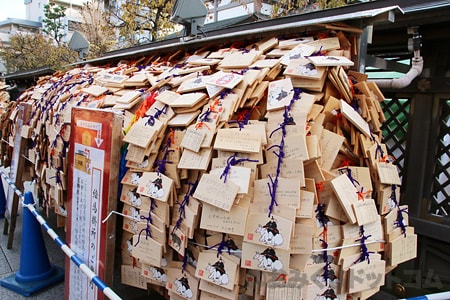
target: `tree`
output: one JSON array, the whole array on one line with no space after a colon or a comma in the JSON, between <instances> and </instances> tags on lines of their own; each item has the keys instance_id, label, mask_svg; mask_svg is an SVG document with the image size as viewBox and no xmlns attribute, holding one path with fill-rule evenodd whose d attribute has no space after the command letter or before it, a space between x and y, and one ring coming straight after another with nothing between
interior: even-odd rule
<instances>
[{"instance_id":1,"label":"tree","mask_svg":"<svg viewBox=\"0 0 450 300\"><path fill-rule=\"evenodd\" d=\"M125 46L132 46L140 43L144 40L151 41L160 39L173 31L176 25L170 21L170 17L175 0L122 0L110 5L110 23L119 30L119 34Z\"/></svg>"},{"instance_id":2,"label":"tree","mask_svg":"<svg viewBox=\"0 0 450 300\"><path fill-rule=\"evenodd\" d=\"M65 35L64 30L67 26L63 23L63 19L65 16L65 12L66 8L60 5L56 5L56 4L52 2L44 5L44 14L45 18L43 19L44 27L43 31L54 39L58 45L61 44L62 40Z\"/></svg>"},{"instance_id":3,"label":"tree","mask_svg":"<svg viewBox=\"0 0 450 300\"><path fill-rule=\"evenodd\" d=\"M110 50L117 43L114 29L108 22L108 17L103 8L102 2L98 0L90 0L83 5L81 12L83 22L76 27L81 32L90 43L88 58L94 58L102 56L106 52Z\"/></svg>"},{"instance_id":4,"label":"tree","mask_svg":"<svg viewBox=\"0 0 450 300\"><path fill-rule=\"evenodd\" d=\"M254 5L256 13L259 14L262 7L262 3L270 4L272 7L271 18L275 18L283 16L303 13L318 10L324 9L335 8L346 5L346 0L275 0L255 0ZM237 1L242 3L242 0L232 0ZM245 5L244 3L241 5Z\"/></svg>"},{"instance_id":5,"label":"tree","mask_svg":"<svg viewBox=\"0 0 450 300\"><path fill-rule=\"evenodd\" d=\"M10 37L10 46L0 49L0 58L4 61L8 73L29 70L44 67L49 67L56 70L76 61L78 57L77 52L70 50L66 45L55 45L51 39L46 37L41 34L34 34L18 33Z\"/></svg>"}]
</instances>

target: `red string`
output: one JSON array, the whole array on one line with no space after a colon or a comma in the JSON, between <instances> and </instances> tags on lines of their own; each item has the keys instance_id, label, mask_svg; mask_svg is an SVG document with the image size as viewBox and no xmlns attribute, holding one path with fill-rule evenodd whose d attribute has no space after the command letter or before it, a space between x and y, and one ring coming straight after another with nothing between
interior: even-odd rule
<instances>
[{"instance_id":1,"label":"red string","mask_svg":"<svg viewBox=\"0 0 450 300\"><path fill-rule=\"evenodd\" d=\"M320 203L320 192L325 190L324 186L324 182L319 182L315 184L316 190L318 201L319 205Z\"/></svg>"},{"instance_id":2,"label":"red string","mask_svg":"<svg viewBox=\"0 0 450 300\"><path fill-rule=\"evenodd\" d=\"M174 144L174 140L175 134L174 130L171 128L170 129L170 133L169 131L168 139L170 140L172 146Z\"/></svg>"},{"instance_id":3,"label":"red string","mask_svg":"<svg viewBox=\"0 0 450 300\"><path fill-rule=\"evenodd\" d=\"M209 131L210 129L210 127L205 123L207 122L200 121L202 122L198 122L195 126L195 130L196 128L197 130L202 128L204 125Z\"/></svg>"},{"instance_id":4,"label":"red string","mask_svg":"<svg viewBox=\"0 0 450 300\"><path fill-rule=\"evenodd\" d=\"M275 280L275 281L279 281L281 278L284 282L285 284L287 281L287 274L279 274Z\"/></svg>"},{"instance_id":5,"label":"red string","mask_svg":"<svg viewBox=\"0 0 450 300\"><path fill-rule=\"evenodd\" d=\"M351 166L351 162L352 164L351 160L345 159L344 158L339 166L339 168L347 167Z\"/></svg>"},{"instance_id":6,"label":"red string","mask_svg":"<svg viewBox=\"0 0 450 300\"><path fill-rule=\"evenodd\" d=\"M358 191L357 190L358 200L364 200L366 195L370 194L373 192L370 190L366 191L360 190L362 191Z\"/></svg>"},{"instance_id":7,"label":"red string","mask_svg":"<svg viewBox=\"0 0 450 300\"><path fill-rule=\"evenodd\" d=\"M154 91L147 96L145 100L140 106L136 112L135 114L136 118L136 121L146 114L146 113L151 106L155 103L156 99L157 92Z\"/></svg>"}]
</instances>

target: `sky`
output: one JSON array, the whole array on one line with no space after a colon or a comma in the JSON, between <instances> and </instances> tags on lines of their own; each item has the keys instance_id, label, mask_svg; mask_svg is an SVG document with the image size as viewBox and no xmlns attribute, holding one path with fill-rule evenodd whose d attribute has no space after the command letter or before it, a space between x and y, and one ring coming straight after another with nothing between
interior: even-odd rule
<instances>
[{"instance_id":1,"label":"sky","mask_svg":"<svg viewBox=\"0 0 450 300\"><path fill-rule=\"evenodd\" d=\"M24 2L24 0L0 0L0 21L4 21L8 18L16 18L25 19L26 17L26 12Z\"/></svg>"}]
</instances>

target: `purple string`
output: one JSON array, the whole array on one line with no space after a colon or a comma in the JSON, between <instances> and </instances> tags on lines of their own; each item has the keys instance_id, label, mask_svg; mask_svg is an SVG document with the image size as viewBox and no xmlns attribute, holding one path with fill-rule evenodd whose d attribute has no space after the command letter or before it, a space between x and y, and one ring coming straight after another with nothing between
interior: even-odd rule
<instances>
[{"instance_id":1,"label":"purple string","mask_svg":"<svg viewBox=\"0 0 450 300\"><path fill-rule=\"evenodd\" d=\"M78 101L75 105L76 106L78 106L83 102L89 97L89 95L85 95L81 98L82 99Z\"/></svg>"},{"instance_id":2,"label":"purple string","mask_svg":"<svg viewBox=\"0 0 450 300\"><path fill-rule=\"evenodd\" d=\"M187 63L183 63L181 64L176 64L168 71L170 72L176 69L178 69L183 68L186 64Z\"/></svg>"},{"instance_id":3,"label":"purple string","mask_svg":"<svg viewBox=\"0 0 450 300\"><path fill-rule=\"evenodd\" d=\"M381 159L382 158L384 157L384 152L380 144L377 141L377 145L375 153L375 159L379 158L378 157L378 152L379 154Z\"/></svg>"},{"instance_id":4,"label":"purple string","mask_svg":"<svg viewBox=\"0 0 450 300\"><path fill-rule=\"evenodd\" d=\"M240 130L244 129L244 126L248 124L252 110L251 109L247 109L247 110L243 116L243 119L241 120L232 120L228 121L228 124L238 124Z\"/></svg>"},{"instance_id":5,"label":"purple string","mask_svg":"<svg viewBox=\"0 0 450 300\"><path fill-rule=\"evenodd\" d=\"M340 174L344 174L346 171L346 174L349 179L356 189L358 190L360 190L356 192L363 192L364 187L362 186L360 186L360 184L352 175L352 170L348 167L344 167L339 169L338 170Z\"/></svg>"},{"instance_id":6,"label":"purple string","mask_svg":"<svg viewBox=\"0 0 450 300\"><path fill-rule=\"evenodd\" d=\"M323 46L321 46L318 51L315 52L310 55L311 56L324 56L324 54L322 54L322 50Z\"/></svg>"},{"instance_id":7,"label":"purple string","mask_svg":"<svg viewBox=\"0 0 450 300\"><path fill-rule=\"evenodd\" d=\"M221 100L228 96L230 94L234 93L232 89L227 89L229 88L222 90L219 94L219 99Z\"/></svg>"},{"instance_id":8,"label":"purple string","mask_svg":"<svg viewBox=\"0 0 450 300\"><path fill-rule=\"evenodd\" d=\"M355 240L355 242L360 242L361 252L362 252L359 258L354 262L355 264L367 260L368 262L369 265L370 263L370 254L375 252L371 251L368 251L368 249L365 243L366 240L371 237L371 235L365 236L364 233L364 226L360 226L360 239Z\"/></svg>"},{"instance_id":9,"label":"purple string","mask_svg":"<svg viewBox=\"0 0 450 300\"><path fill-rule=\"evenodd\" d=\"M227 164L224 169L220 177L220 179L224 178L224 183L226 183L227 177L229 173L231 166L234 166L243 162L258 162L258 160L254 160L246 158L244 158L236 159L237 155L237 153L234 153L234 154L227 158Z\"/></svg>"},{"instance_id":10,"label":"purple string","mask_svg":"<svg viewBox=\"0 0 450 300\"><path fill-rule=\"evenodd\" d=\"M166 114L168 109L168 105L166 103L163 108L161 110L157 108L155 108L156 111L154 115L153 116L151 115L147 117L149 118L145 124L146 125L154 126L155 122L155 119L159 119L159 118L162 114Z\"/></svg>"},{"instance_id":11,"label":"purple string","mask_svg":"<svg viewBox=\"0 0 450 300\"><path fill-rule=\"evenodd\" d=\"M232 73L240 75L244 75L247 72L252 69L253 70L260 70L260 68L258 67L254 67L250 68L245 68L238 72L239 71L232 71Z\"/></svg>"},{"instance_id":12,"label":"purple string","mask_svg":"<svg viewBox=\"0 0 450 300\"><path fill-rule=\"evenodd\" d=\"M55 178L56 184L62 186L62 181L60 175L61 170L58 166L56 169L55 176L51 176L50 179L51 179Z\"/></svg>"},{"instance_id":13,"label":"purple string","mask_svg":"<svg viewBox=\"0 0 450 300\"><path fill-rule=\"evenodd\" d=\"M211 111L209 107L208 107L206 111L199 116L199 121L202 122L207 122L209 121L209 117L212 111Z\"/></svg>"},{"instance_id":14,"label":"purple string","mask_svg":"<svg viewBox=\"0 0 450 300\"><path fill-rule=\"evenodd\" d=\"M322 246L324 250L322 253L322 256L323 260L325 263L323 276L325 280L325 283L328 283L329 277L329 267L331 263L331 262L328 261L328 254L327 252L328 244L325 240L321 239L319 240L322 242Z\"/></svg>"},{"instance_id":15,"label":"purple string","mask_svg":"<svg viewBox=\"0 0 450 300\"><path fill-rule=\"evenodd\" d=\"M325 204L319 203L315 211L316 213L316 218L322 227L326 227L329 221L329 219L327 215L325 213Z\"/></svg>"},{"instance_id":16,"label":"purple string","mask_svg":"<svg viewBox=\"0 0 450 300\"><path fill-rule=\"evenodd\" d=\"M395 222L394 220L394 226L401 228L401 233L402 233L405 238L406 236L406 226L404 223L403 213L408 213L407 208L403 208L403 209L398 208L397 214L397 218Z\"/></svg>"},{"instance_id":17,"label":"purple string","mask_svg":"<svg viewBox=\"0 0 450 300\"><path fill-rule=\"evenodd\" d=\"M355 111L359 111L358 110L359 107L358 102L356 98L352 100L352 106Z\"/></svg>"},{"instance_id":18,"label":"purple string","mask_svg":"<svg viewBox=\"0 0 450 300\"><path fill-rule=\"evenodd\" d=\"M221 242L209 247L207 247L207 250L216 249L217 247L217 256L218 258L226 247L228 254L231 254L232 247L231 249L230 245L229 240L225 240L225 233L222 233L222 238Z\"/></svg>"},{"instance_id":19,"label":"purple string","mask_svg":"<svg viewBox=\"0 0 450 300\"><path fill-rule=\"evenodd\" d=\"M142 220L146 220L147 222L146 227L141 230L140 231L138 235L138 239L135 245L136 246L139 244L141 235L145 230L146 237L145 235L146 240L149 236L150 238L152 237L151 233L150 224L153 224L151 214L153 211L157 206L157 205L154 199L152 198L150 198L151 202L150 205L150 209L148 213L148 217L144 216L145 215L140 215L140 219Z\"/></svg>"},{"instance_id":20,"label":"purple string","mask_svg":"<svg viewBox=\"0 0 450 300\"><path fill-rule=\"evenodd\" d=\"M274 145L268 148L269 151L272 147L276 147L280 150L279 151L278 153L274 151L273 152L278 158L276 174L275 178L274 180L270 174L269 177L270 182L268 183L269 193L271 198L271 202L269 206L269 212L268 216L270 217L272 214L274 207L274 206L278 206L278 204L276 200L276 192L278 185L278 179L281 172L281 167L284 156L285 156L284 151L284 136L282 136L282 139L280 145Z\"/></svg>"},{"instance_id":21,"label":"purple string","mask_svg":"<svg viewBox=\"0 0 450 300\"><path fill-rule=\"evenodd\" d=\"M149 224L152 224L151 212L149 212L147 217L143 215L140 216L140 219L144 220L144 218L147 222L147 224L145 228L141 229L138 235L138 239L135 245L134 245L135 247L139 244L141 235L145 230L145 237L147 241L148 237L152 238L151 231Z\"/></svg>"},{"instance_id":22,"label":"purple string","mask_svg":"<svg viewBox=\"0 0 450 300\"><path fill-rule=\"evenodd\" d=\"M396 185L392 185L391 188L392 192L391 193L391 198L394 203L395 207L398 207L399 206L398 202L396 198L396 190L397 186Z\"/></svg>"},{"instance_id":23,"label":"purple string","mask_svg":"<svg viewBox=\"0 0 450 300\"><path fill-rule=\"evenodd\" d=\"M173 163L168 161L167 162L167 158L169 154L169 153L174 152L174 150L169 148L171 147L172 141L171 137L169 137L166 144L163 149L164 153L163 157L161 160L157 160L152 164L158 166L157 169L158 174L165 174L166 169L165 165L167 164L165 163Z\"/></svg>"},{"instance_id":24,"label":"purple string","mask_svg":"<svg viewBox=\"0 0 450 300\"><path fill-rule=\"evenodd\" d=\"M182 265L181 269L182 273L184 273L187 265L188 263L188 255L186 254L187 252L187 247L185 250L185 255L183 257Z\"/></svg>"},{"instance_id":25,"label":"purple string","mask_svg":"<svg viewBox=\"0 0 450 300\"><path fill-rule=\"evenodd\" d=\"M292 123L292 119L289 113L295 101L299 100L302 92L301 89L294 88L294 95L289 104L289 105L284 107L284 111L283 116L284 120L279 126L279 127L270 133L269 137L271 137L275 131L280 130L282 131L281 141L279 145L273 145L266 150L270 150L273 148L277 148L279 152L271 151L278 157L276 175L274 180L269 174L269 181L268 185L269 191L271 198L271 202L269 206L269 212L268 216L270 217L272 214L274 206L278 206L276 199L276 192L278 184L278 179L280 175L282 163L285 156L284 150L285 146L286 126Z\"/></svg>"},{"instance_id":26,"label":"purple string","mask_svg":"<svg viewBox=\"0 0 450 300\"><path fill-rule=\"evenodd\" d=\"M175 230L179 228L182 222L185 217L185 208L188 204L189 206L189 201L190 197L194 194L196 187L198 183L198 178L197 181L193 183L189 182L188 183L188 189L183 198L183 200L178 209L179 217L177 220L175 225L172 231L173 234Z\"/></svg>"},{"instance_id":27,"label":"purple string","mask_svg":"<svg viewBox=\"0 0 450 300\"><path fill-rule=\"evenodd\" d=\"M405 238L406 236L406 226L404 223L403 213L409 214L408 213L407 208L400 209L398 201L396 197L396 191L397 187L396 185L392 185L391 188L392 189L391 196L390 196L393 202L394 202L395 208L396 206L398 210L397 213L397 217L395 221L394 222L394 226L398 228L401 228L401 232Z\"/></svg>"},{"instance_id":28,"label":"purple string","mask_svg":"<svg viewBox=\"0 0 450 300\"><path fill-rule=\"evenodd\" d=\"M166 80L172 77L178 77L182 75L176 74L172 74L170 75L169 75L165 77L162 79L157 80L156 82L158 82L162 80Z\"/></svg>"}]
</instances>

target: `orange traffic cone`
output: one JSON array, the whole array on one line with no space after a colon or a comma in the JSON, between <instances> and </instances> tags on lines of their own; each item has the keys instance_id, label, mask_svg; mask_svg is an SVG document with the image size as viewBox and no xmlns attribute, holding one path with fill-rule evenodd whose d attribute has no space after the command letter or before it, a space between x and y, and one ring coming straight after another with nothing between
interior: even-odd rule
<instances>
[{"instance_id":1,"label":"orange traffic cone","mask_svg":"<svg viewBox=\"0 0 450 300\"><path fill-rule=\"evenodd\" d=\"M25 296L29 296L33 293L47 287L64 279L64 270L50 264L44 241L39 223L28 208L24 208L23 216L21 248L19 269L15 274L0 280L0 285L13 291ZM34 204L33 196L31 192L26 192L24 196L24 204Z\"/></svg>"}]
</instances>

